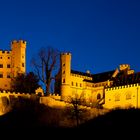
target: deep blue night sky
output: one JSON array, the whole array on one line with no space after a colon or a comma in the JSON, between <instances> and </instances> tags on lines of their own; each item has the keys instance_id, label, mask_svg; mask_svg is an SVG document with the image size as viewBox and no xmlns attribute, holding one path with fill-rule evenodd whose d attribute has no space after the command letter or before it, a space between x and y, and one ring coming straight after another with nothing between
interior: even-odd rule
<instances>
[{"instance_id":1,"label":"deep blue night sky","mask_svg":"<svg viewBox=\"0 0 140 140\"><path fill-rule=\"evenodd\" d=\"M0 5L0 49L9 50L10 48L10 42L15 39L22 39L27 41L27 72L32 70L30 67L30 61L33 55L35 55L39 49L39 48L50 45L53 47L65 52L72 52L72 69L77 70L84 72L87 70L90 70L92 74L112 70L118 67L121 63L126 63L130 64L131 68L136 71L140 71L140 0L22 0L1 0Z\"/></svg>"}]
</instances>

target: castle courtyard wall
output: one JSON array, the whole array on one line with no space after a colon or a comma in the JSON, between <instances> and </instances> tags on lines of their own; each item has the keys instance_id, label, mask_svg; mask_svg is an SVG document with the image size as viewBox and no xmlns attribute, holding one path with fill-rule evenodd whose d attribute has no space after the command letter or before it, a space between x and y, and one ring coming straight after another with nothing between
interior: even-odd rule
<instances>
[{"instance_id":1,"label":"castle courtyard wall","mask_svg":"<svg viewBox=\"0 0 140 140\"><path fill-rule=\"evenodd\" d=\"M128 85L115 87L105 89L105 101L104 108L112 109L113 108L130 108L128 107L140 108L140 85L138 84L130 84L132 85Z\"/></svg>"}]
</instances>

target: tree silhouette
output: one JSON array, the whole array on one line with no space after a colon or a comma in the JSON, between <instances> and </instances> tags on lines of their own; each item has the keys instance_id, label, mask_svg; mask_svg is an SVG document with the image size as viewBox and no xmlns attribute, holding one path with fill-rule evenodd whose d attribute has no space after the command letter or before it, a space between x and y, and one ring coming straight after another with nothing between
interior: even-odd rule
<instances>
[{"instance_id":1,"label":"tree silhouette","mask_svg":"<svg viewBox=\"0 0 140 140\"><path fill-rule=\"evenodd\" d=\"M71 104L72 104L71 112L71 116L76 119L76 126L78 127L80 123L80 119L82 119L82 111L83 111L80 107L80 106L82 103L84 99L83 94L80 95L80 96L77 94L72 95L74 96L69 96L68 100L67 101Z\"/></svg>"},{"instance_id":2,"label":"tree silhouette","mask_svg":"<svg viewBox=\"0 0 140 140\"><path fill-rule=\"evenodd\" d=\"M50 92L51 83L53 79L55 79L54 73L59 69L60 52L58 50L51 47L46 47L48 48L42 48L40 49L37 57L33 57L32 60L33 67L35 68L35 72L36 72L38 76L40 81L42 82L45 87L45 90L46 94L49 94Z\"/></svg>"},{"instance_id":3,"label":"tree silhouette","mask_svg":"<svg viewBox=\"0 0 140 140\"><path fill-rule=\"evenodd\" d=\"M12 79L12 91L23 93L28 93L32 94L30 93L35 93L35 91L39 86L39 80L37 76L37 74L36 76L33 72L29 72L27 75L23 74L20 74L16 77Z\"/></svg>"}]
</instances>

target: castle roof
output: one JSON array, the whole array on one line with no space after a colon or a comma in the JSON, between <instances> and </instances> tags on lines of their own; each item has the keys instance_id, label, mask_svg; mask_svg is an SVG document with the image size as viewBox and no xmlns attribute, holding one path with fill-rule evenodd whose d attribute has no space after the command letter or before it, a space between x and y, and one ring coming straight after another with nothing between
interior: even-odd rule
<instances>
[{"instance_id":1,"label":"castle roof","mask_svg":"<svg viewBox=\"0 0 140 140\"><path fill-rule=\"evenodd\" d=\"M112 77L113 73L114 75L115 70L113 70L105 72L94 74L84 72L74 71L76 70L71 70L71 73L80 75L90 77L92 78L92 80L86 79L84 79L84 81L94 83L103 82L108 80L112 80L113 81L113 85L111 86L120 86L130 84L140 83L140 72L129 74L127 74L127 71L120 71L117 75L116 77Z\"/></svg>"},{"instance_id":2,"label":"castle roof","mask_svg":"<svg viewBox=\"0 0 140 140\"><path fill-rule=\"evenodd\" d=\"M92 75L93 74L82 72L80 72L75 70L71 70L72 75L73 74L77 74L83 76L91 77Z\"/></svg>"},{"instance_id":3,"label":"castle roof","mask_svg":"<svg viewBox=\"0 0 140 140\"><path fill-rule=\"evenodd\" d=\"M113 71L101 72L103 73L94 74L92 75L93 81L93 83L103 82L111 79L113 74L115 71L116 70L111 70Z\"/></svg>"},{"instance_id":4,"label":"castle roof","mask_svg":"<svg viewBox=\"0 0 140 140\"><path fill-rule=\"evenodd\" d=\"M129 75L124 72L120 72L114 79L113 77L113 81L114 81L112 86L121 86L125 85L132 84L140 83L140 72L135 73L131 74L129 74Z\"/></svg>"},{"instance_id":5,"label":"castle roof","mask_svg":"<svg viewBox=\"0 0 140 140\"><path fill-rule=\"evenodd\" d=\"M112 76L115 71L115 70L104 72L96 74L93 74L81 72L73 70L71 70L71 73L80 75L90 77L92 78L92 80L84 79L84 81L95 83L106 81L110 79L111 79Z\"/></svg>"}]
</instances>

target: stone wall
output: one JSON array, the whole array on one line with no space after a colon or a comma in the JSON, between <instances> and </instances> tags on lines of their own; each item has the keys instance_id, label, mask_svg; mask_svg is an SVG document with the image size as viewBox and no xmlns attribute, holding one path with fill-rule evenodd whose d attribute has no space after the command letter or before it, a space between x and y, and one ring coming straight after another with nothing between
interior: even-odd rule
<instances>
[{"instance_id":1,"label":"stone wall","mask_svg":"<svg viewBox=\"0 0 140 140\"><path fill-rule=\"evenodd\" d=\"M23 94L19 93L13 92L0 91L0 115L2 115L8 112L9 111L10 111L12 104L14 104L15 101L18 100L19 96L20 97L30 98L31 95L28 93L21 93Z\"/></svg>"}]
</instances>

